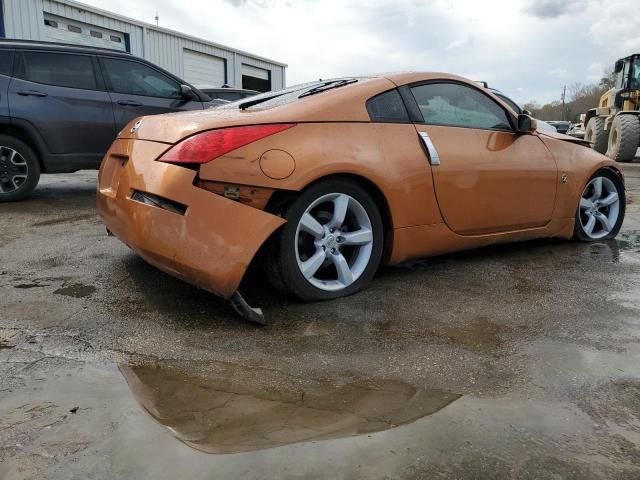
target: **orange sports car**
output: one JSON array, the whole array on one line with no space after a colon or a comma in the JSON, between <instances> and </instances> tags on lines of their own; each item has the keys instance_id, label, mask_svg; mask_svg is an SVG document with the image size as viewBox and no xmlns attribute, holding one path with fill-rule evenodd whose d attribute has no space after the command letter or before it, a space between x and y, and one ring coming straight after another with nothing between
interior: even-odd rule
<instances>
[{"instance_id":1,"label":"orange sports car","mask_svg":"<svg viewBox=\"0 0 640 480\"><path fill-rule=\"evenodd\" d=\"M107 229L154 266L229 300L239 312L256 321L263 321L259 311L249 308L237 289L250 263L259 259L277 287L305 301L325 300L352 294L367 286L381 264L396 264L406 260L499 243L549 237L590 241L613 238L620 229L625 210L625 194L622 173L615 163L575 138L539 131L533 118L515 113L503 100L468 79L441 73L406 73L320 81L254 96L213 110L142 117L132 122L120 134L104 158L99 174L98 207Z\"/></svg>"}]
</instances>

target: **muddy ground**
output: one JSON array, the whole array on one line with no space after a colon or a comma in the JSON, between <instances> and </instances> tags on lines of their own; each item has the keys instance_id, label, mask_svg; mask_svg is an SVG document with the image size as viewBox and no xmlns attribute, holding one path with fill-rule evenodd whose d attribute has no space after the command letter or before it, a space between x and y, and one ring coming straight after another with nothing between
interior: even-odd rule
<instances>
[{"instance_id":1,"label":"muddy ground","mask_svg":"<svg viewBox=\"0 0 640 480\"><path fill-rule=\"evenodd\" d=\"M263 278L249 284L251 300L263 307L270 324L260 328L241 322L226 303L149 267L113 237L107 237L94 209L95 171L45 177L31 201L0 206L0 478L103 479L439 479L640 479L640 159L625 168L630 200L623 230L616 241L587 244L546 240L484 249L384 269L366 292L337 301L306 306L278 296Z\"/></svg>"}]
</instances>

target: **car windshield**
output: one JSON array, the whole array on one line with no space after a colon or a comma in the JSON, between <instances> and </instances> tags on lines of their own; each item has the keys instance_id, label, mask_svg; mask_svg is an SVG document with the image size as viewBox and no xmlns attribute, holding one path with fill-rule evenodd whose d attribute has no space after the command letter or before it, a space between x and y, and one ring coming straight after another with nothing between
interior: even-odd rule
<instances>
[{"instance_id":1,"label":"car windshield","mask_svg":"<svg viewBox=\"0 0 640 480\"><path fill-rule=\"evenodd\" d=\"M237 101L224 106L223 109L235 109L239 108L243 110L260 109L260 110L272 108L283 105L317 94L333 89L359 82L368 79L364 77L348 77L344 78L317 81L300 84L277 91L268 92Z\"/></svg>"}]
</instances>

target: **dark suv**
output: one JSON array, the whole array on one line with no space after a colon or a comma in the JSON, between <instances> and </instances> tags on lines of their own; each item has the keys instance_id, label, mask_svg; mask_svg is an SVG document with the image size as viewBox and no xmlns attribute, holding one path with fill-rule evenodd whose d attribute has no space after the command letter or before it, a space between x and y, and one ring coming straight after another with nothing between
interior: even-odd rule
<instances>
[{"instance_id":1,"label":"dark suv","mask_svg":"<svg viewBox=\"0 0 640 480\"><path fill-rule=\"evenodd\" d=\"M0 202L25 199L38 184L40 173L59 173L98 168L103 156L123 126L137 116L184 110L198 110L212 107L207 96L179 78L144 60L122 52L98 48L19 40L2 40L0 44Z\"/></svg>"}]
</instances>

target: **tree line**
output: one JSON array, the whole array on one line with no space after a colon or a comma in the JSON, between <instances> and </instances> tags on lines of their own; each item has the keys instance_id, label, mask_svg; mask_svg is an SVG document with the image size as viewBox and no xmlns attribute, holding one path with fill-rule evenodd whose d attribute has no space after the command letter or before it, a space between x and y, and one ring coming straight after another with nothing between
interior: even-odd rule
<instances>
[{"instance_id":1,"label":"tree line","mask_svg":"<svg viewBox=\"0 0 640 480\"><path fill-rule=\"evenodd\" d=\"M524 109L529 110L535 118L543 120L566 120L574 122L579 122L579 116L588 110L597 107L601 96L608 90L615 85L616 75L612 69L605 71L603 76L598 84L586 84L576 83L568 87L568 101L563 105L561 101L557 100L547 104L541 105L534 101L529 102L524 105Z\"/></svg>"}]
</instances>

